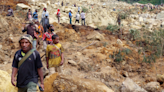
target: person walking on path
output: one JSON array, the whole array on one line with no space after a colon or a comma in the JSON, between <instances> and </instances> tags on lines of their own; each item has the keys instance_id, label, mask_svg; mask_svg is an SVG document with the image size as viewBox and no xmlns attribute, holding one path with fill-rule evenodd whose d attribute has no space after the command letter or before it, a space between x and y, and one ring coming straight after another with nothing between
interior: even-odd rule
<instances>
[{"instance_id":1,"label":"person walking on path","mask_svg":"<svg viewBox=\"0 0 164 92\"><path fill-rule=\"evenodd\" d=\"M53 26L49 24L50 25L47 25L48 32L45 32L42 39L43 41L43 47L45 51L48 44L53 44L52 39L52 35L54 35L53 32L54 31Z\"/></svg>"},{"instance_id":2,"label":"person walking on path","mask_svg":"<svg viewBox=\"0 0 164 92\"><path fill-rule=\"evenodd\" d=\"M49 13L46 8L44 8L41 16L41 23L42 21L46 16L46 15L49 16ZM42 23L42 25L43 25L43 24Z\"/></svg>"},{"instance_id":3,"label":"person walking on path","mask_svg":"<svg viewBox=\"0 0 164 92\"><path fill-rule=\"evenodd\" d=\"M43 26L40 24L38 20L35 20L35 23L38 27L38 31L36 31L38 38L37 39L37 43L36 47L39 47L37 46L41 44L39 43L43 40L42 39L44 32Z\"/></svg>"},{"instance_id":4,"label":"person walking on path","mask_svg":"<svg viewBox=\"0 0 164 92\"><path fill-rule=\"evenodd\" d=\"M77 12L76 17L74 18L76 18L75 23L75 25L77 21L79 23L80 16L79 12Z\"/></svg>"},{"instance_id":5,"label":"person walking on path","mask_svg":"<svg viewBox=\"0 0 164 92\"><path fill-rule=\"evenodd\" d=\"M81 21L82 25L86 26L85 25L85 14L82 10L81 17Z\"/></svg>"},{"instance_id":6,"label":"person walking on path","mask_svg":"<svg viewBox=\"0 0 164 92\"><path fill-rule=\"evenodd\" d=\"M47 13L45 16L41 21L41 23L44 29L44 32L47 32L47 25L49 25L49 19Z\"/></svg>"},{"instance_id":7,"label":"person walking on path","mask_svg":"<svg viewBox=\"0 0 164 92\"><path fill-rule=\"evenodd\" d=\"M72 24L72 14L71 9L69 13L70 24Z\"/></svg>"},{"instance_id":8,"label":"person walking on path","mask_svg":"<svg viewBox=\"0 0 164 92\"><path fill-rule=\"evenodd\" d=\"M26 32L27 30L27 34L31 35L33 38L33 48L36 49L37 39L38 37L36 31L38 31L38 26L34 24L35 23L31 20L30 19L29 24L25 25L24 30L22 30L22 32Z\"/></svg>"},{"instance_id":9,"label":"person walking on path","mask_svg":"<svg viewBox=\"0 0 164 92\"><path fill-rule=\"evenodd\" d=\"M53 73L57 72L61 73L62 71L61 72L61 67L59 66L62 66L64 62L64 53L63 55L64 50L62 46L59 42L59 36L58 35L54 35L52 36L53 44L49 45L47 45L46 54L47 68L48 70L49 68L49 75L53 74Z\"/></svg>"},{"instance_id":10,"label":"person walking on path","mask_svg":"<svg viewBox=\"0 0 164 92\"><path fill-rule=\"evenodd\" d=\"M122 16L118 15L117 22L120 27L121 24L121 17Z\"/></svg>"},{"instance_id":11,"label":"person walking on path","mask_svg":"<svg viewBox=\"0 0 164 92\"><path fill-rule=\"evenodd\" d=\"M60 9L58 9L57 13L58 23L60 23Z\"/></svg>"},{"instance_id":12,"label":"person walking on path","mask_svg":"<svg viewBox=\"0 0 164 92\"><path fill-rule=\"evenodd\" d=\"M38 20L38 16L37 11L36 9L35 12L33 14L33 18L36 20Z\"/></svg>"},{"instance_id":13,"label":"person walking on path","mask_svg":"<svg viewBox=\"0 0 164 92\"><path fill-rule=\"evenodd\" d=\"M8 6L8 14L5 16L14 16L13 10L12 10L10 6Z\"/></svg>"},{"instance_id":14,"label":"person walking on path","mask_svg":"<svg viewBox=\"0 0 164 92\"><path fill-rule=\"evenodd\" d=\"M32 20L32 13L30 8L27 13L27 20Z\"/></svg>"},{"instance_id":15,"label":"person walking on path","mask_svg":"<svg viewBox=\"0 0 164 92\"><path fill-rule=\"evenodd\" d=\"M12 73L11 82L13 86L17 86L18 88L18 92L37 92L37 89L38 77L40 77L40 83L41 81L40 87L44 90L43 78L42 65L43 67L39 53L36 50L32 49L32 42L33 38L29 35L27 34L22 36L21 37L19 41L19 42L21 49L16 52L12 63ZM16 74L17 76L17 82L16 79Z\"/></svg>"}]
</instances>

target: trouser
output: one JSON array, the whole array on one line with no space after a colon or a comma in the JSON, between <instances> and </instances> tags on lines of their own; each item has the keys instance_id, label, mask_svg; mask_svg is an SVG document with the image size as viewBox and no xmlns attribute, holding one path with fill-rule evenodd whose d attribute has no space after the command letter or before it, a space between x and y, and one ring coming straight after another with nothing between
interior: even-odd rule
<instances>
[{"instance_id":1,"label":"trouser","mask_svg":"<svg viewBox=\"0 0 164 92\"><path fill-rule=\"evenodd\" d=\"M18 88L18 92L37 92L37 84L33 82L29 82L26 87L20 88Z\"/></svg>"},{"instance_id":2,"label":"trouser","mask_svg":"<svg viewBox=\"0 0 164 92\"><path fill-rule=\"evenodd\" d=\"M33 41L33 47L36 51L36 48L37 42L35 38Z\"/></svg>"},{"instance_id":3,"label":"trouser","mask_svg":"<svg viewBox=\"0 0 164 92\"><path fill-rule=\"evenodd\" d=\"M43 28L44 28L44 32L47 32L47 25L44 25Z\"/></svg>"},{"instance_id":4,"label":"trouser","mask_svg":"<svg viewBox=\"0 0 164 92\"><path fill-rule=\"evenodd\" d=\"M72 18L70 18L70 24L72 24Z\"/></svg>"},{"instance_id":5,"label":"trouser","mask_svg":"<svg viewBox=\"0 0 164 92\"><path fill-rule=\"evenodd\" d=\"M85 18L82 18L81 22L83 26L83 24L85 25ZM83 22L84 22L84 23L83 23Z\"/></svg>"},{"instance_id":6,"label":"trouser","mask_svg":"<svg viewBox=\"0 0 164 92\"><path fill-rule=\"evenodd\" d=\"M60 73L62 72L61 67L62 66L57 66L59 67L53 67L49 68L49 75L50 75L57 72Z\"/></svg>"},{"instance_id":7,"label":"trouser","mask_svg":"<svg viewBox=\"0 0 164 92\"><path fill-rule=\"evenodd\" d=\"M47 47L47 45L46 41L43 41L43 47L45 51Z\"/></svg>"},{"instance_id":8,"label":"trouser","mask_svg":"<svg viewBox=\"0 0 164 92\"><path fill-rule=\"evenodd\" d=\"M75 24L77 20L78 24L80 22L78 21L80 20L76 19Z\"/></svg>"},{"instance_id":9,"label":"trouser","mask_svg":"<svg viewBox=\"0 0 164 92\"><path fill-rule=\"evenodd\" d=\"M58 24L60 21L60 17L56 17L58 18Z\"/></svg>"}]
</instances>

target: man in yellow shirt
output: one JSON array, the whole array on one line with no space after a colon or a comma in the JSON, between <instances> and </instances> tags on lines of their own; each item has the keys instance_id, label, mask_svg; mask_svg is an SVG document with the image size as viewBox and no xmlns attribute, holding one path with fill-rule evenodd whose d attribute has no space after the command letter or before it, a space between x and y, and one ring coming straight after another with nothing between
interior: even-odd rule
<instances>
[{"instance_id":1,"label":"man in yellow shirt","mask_svg":"<svg viewBox=\"0 0 164 92\"><path fill-rule=\"evenodd\" d=\"M64 53L63 55L64 50L62 46L59 42L59 36L58 35L54 35L52 36L53 44L51 45L52 44L48 45L47 44L46 54L47 68L48 70L49 68L49 74L52 74L56 72L61 72L60 66L62 66L64 62Z\"/></svg>"}]
</instances>

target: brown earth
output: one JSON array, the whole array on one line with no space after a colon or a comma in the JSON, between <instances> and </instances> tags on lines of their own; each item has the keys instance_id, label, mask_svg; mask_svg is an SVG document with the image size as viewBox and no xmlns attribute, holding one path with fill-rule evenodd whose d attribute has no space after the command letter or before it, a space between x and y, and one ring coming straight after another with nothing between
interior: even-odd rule
<instances>
[{"instance_id":1,"label":"brown earth","mask_svg":"<svg viewBox=\"0 0 164 92\"><path fill-rule=\"evenodd\" d=\"M84 79L102 82L104 84L115 92L120 92L120 88L122 83L125 79L127 77L131 78L135 82L140 86L143 87L150 82L157 81L157 75L164 75L163 66L163 57L159 59L154 63L150 63L141 62L142 58L142 54L138 54L137 50L139 50L134 46L132 46L133 42L131 44L127 44L125 40L121 40L122 43L117 42L118 36L113 35L107 30L98 30L88 26L84 26L64 24L53 23L55 29L55 33L59 35L60 39L60 43L64 46L65 50L64 55L65 53L65 60L64 64L62 68L63 70L62 74L70 76L75 76L79 78L83 80ZM5 17L0 15L0 44L3 48L0 48L0 69L6 71L11 74L11 68L12 61L14 54L19 48L18 39L23 34L21 31L22 24L21 24L24 20L18 16L12 17ZM121 62L117 62L112 58L108 57L114 54L114 52L118 52L119 49L126 49L126 48L130 49L131 53L125 56L124 60ZM54 83L54 79L59 80L63 79L55 74L50 78L45 80L45 89L52 90L45 92L50 92L55 90L60 91L58 88L54 89L54 85L58 85ZM162 78L160 82L161 86L159 89L161 91L164 87ZM44 53L42 49L38 49L38 50L42 56ZM41 62L45 63L45 59L43 57ZM73 85L76 85L77 82L73 82ZM95 34L94 36L92 38L92 34ZM101 34L96 34L96 32L100 33ZM64 79L65 82L68 79ZM125 54L124 52L120 54Z\"/></svg>"}]
</instances>

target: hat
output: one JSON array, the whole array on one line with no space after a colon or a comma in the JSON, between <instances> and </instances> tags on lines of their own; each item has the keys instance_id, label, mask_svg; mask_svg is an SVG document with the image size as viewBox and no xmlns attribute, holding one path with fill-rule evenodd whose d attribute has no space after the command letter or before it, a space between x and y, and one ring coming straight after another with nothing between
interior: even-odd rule
<instances>
[{"instance_id":1,"label":"hat","mask_svg":"<svg viewBox=\"0 0 164 92\"><path fill-rule=\"evenodd\" d=\"M32 45L33 43L33 39L31 35L27 34L22 36L21 36L19 40L19 42L23 39L27 39Z\"/></svg>"}]
</instances>

